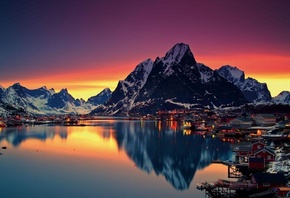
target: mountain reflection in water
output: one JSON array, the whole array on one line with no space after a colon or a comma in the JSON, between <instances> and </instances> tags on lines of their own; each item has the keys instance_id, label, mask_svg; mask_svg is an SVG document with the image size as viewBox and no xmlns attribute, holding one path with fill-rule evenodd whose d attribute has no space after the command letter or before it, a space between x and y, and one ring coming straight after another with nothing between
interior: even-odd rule
<instances>
[{"instance_id":1,"label":"mountain reflection in water","mask_svg":"<svg viewBox=\"0 0 290 198\"><path fill-rule=\"evenodd\" d=\"M119 148L125 150L128 155L140 169L148 173L154 172L158 175L163 175L166 179L174 188L182 190L189 188L189 186L195 174L196 170L205 168L206 166L210 165L213 160L226 160L231 159L232 153L229 144L223 142L218 139L210 137L206 138L200 135L185 135L180 131L175 132L174 130L164 127L157 127L156 123L145 122L143 127L140 127L140 123L136 122L131 122L129 123L118 123L114 126L117 131L115 135Z\"/></svg>"},{"instance_id":2,"label":"mountain reflection in water","mask_svg":"<svg viewBox=\"0 0 290 198\"><path fill-rule=\"evenodd\" d=\"M119 150L124 150L129 157L139 169L148 173L152 173L154 171L156 175L163 175L168 182L176 189L181 190L188 189L192 181L197 170L202 169L210 165L213 160L227 160L232 158L232 153L229 144L223 142L216 138L206 137L196 134L188 135L184 135L176 123L163 122L159 121L103 121L95 126L102 127L102 132L98 134L105 139L112 136L116 141ZM65 140L69 135L67 127L63 126L28 126L26 127L1 129L0 138L0 142L5 140L15 147L17 147L26 140L31 139L37 139L44 141L49 138L52 139L57 136ZM87 127L78 127L80 131Z\"/></svg>"}]
</instances>

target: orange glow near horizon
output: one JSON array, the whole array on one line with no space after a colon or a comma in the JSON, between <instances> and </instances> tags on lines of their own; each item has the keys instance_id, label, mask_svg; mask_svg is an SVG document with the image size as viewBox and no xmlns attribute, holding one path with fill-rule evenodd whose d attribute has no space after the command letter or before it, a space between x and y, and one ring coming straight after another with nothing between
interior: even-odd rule
<instances>
[{"instance_id":1,"label":"orange glow near horizon","mask_svg":"<svg viewBox=\"0 0 290 198\"><path fill-rule=\"evenodd\" d=\"M285 90L290 91L290 57L288 56L269 55L261 54L245 54L243 55L221 56L211 56L207 57L203 56L199 57L201 61L202 60L207 60L203 63L213 69L217 69L224 65L229 65L237 68L245 72L245 78L250 77L255 79L261 83L266 83L270 92L272 97L276 96L280 93Z\"/></svg>"},{"instance_id":2,"label":"orange glow near horizon","mask_svg":"<svg viewBox=\"0 0 290 198\"><path fill-rule=\"evenodd\" d=\"M17 81L23 86L29 89L36 89L45 86L49 89L53 87L57 93L63 88L67 88L70 94L75 98L82 98L86 100L90 97L96 95L106 88L110 88L113 92L119 81L125 79L134 69L139 64L136 60L131 62L124 62L117 65L112 63L100 68L95 68L92 63L82 70L79 66L77 70L72 69L64 73L59 73L54 75L42 76L38 76L34 78L22 78ZM235 66L245 72L245 76L254 78L262 83L267 83L267 84L272 96L277 96L281 91L290 90L290 57L283 56L252 54L246 54L242 55L222 56L198 56L197 60L205 60L204 64L213 69L217 69L224 65L228 65ZM8 82L2 82L2 86L6 88L17 82L11 80ZM92 69L85 69L87 68L94 68Z\"/></svg>"}]
</instances>

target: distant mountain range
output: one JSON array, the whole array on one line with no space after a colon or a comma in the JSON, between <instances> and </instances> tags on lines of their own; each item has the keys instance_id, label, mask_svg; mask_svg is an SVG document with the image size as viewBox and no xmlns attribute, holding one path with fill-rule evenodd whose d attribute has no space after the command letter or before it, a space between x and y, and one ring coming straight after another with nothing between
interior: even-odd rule
<instances>
[{"instance_id":1,"label":"distant mountain range","mask_svg":"<svg viewBox=\"0 0 290 198\"><path fill-rule=\"evenodd\" d=\"M223 66L219 69L215 70L201 63L197 63L188 45L182 43L178 43L161 58L157 57L154 61L152 59L148 59L142 62L129 74L125 80L121 80L113 92L107 88L97 95L90 98L86 102L82 99L76 99L71 96L66 88L57 93L52 89L48 90L45 86L34 90L30 90L17 83L11 86L6 89L0 86L0 115L5 115L8 111L21 109L25 112L40 114L63 114L72 113L85 114L89 113L99 115L118 115L147 114L154 113L160 110L168 110L185 108L206 107L217 108L231 106L239 106L248 103L273 103L290 104L290 92L286 91L281 92L278 96L272 98L266 83L261 83L252 78L245 78L244 72L235 67L229 66Z\"/></svg>"},{"instance_id":2,"label":"distant mountain range","mask_svg":"<svg viewBox=\"0 0 290 198\"><path fill-rule=\"evenodd\" d=\"M0 86L0 114L5 115L5 113L10 112L22 110L23 112L37 114L68 114L72 113L77 114L86 114L90 112L99 105L102 104L111 97L111 90L107 88L105 89L97 95L89 98L87 102L82 99L76 99L69 94L67 89L63 89L56 93L54 89L47 89L46 87L42 87L38 89L31 90L26 88L22 86L18 82L6 89Z\"/></svg>"}]
</instances>

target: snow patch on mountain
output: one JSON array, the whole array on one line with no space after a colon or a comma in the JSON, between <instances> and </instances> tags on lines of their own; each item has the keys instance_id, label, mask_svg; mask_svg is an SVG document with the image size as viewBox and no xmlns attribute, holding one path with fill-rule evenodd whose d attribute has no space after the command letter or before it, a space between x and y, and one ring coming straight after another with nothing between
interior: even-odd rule
<instances>
[{"instance_id":1,"label":"snow patch on mountain","mask_svg":"<svg viewBox=\"0 0 290 198\"><path fill-rule=\"evenodd\" d=\"M172 63L175 63L180 62L183 57L185 54L189 49L189 45L181 43L178 43L171 49L167 52L164 58L162 58L162 60L163 62L168 64L169 67Z\"/></svg>"},{"instance_id":2,"label":"snow patch on mountain","mask_svg":"<svg viewBox=\"0 0 290 198\"><path fill-rule=\"evenodd\" d=\"M177 105L186 109L189 109L196 106L196 105L200 105L198 104L194 104L186 103L176 102L172 101L175 99L169 99L165 100L166 103L170 103L176 105Z\"/></svg>"},{"instance_id":3,"label":"snow patch on mountain","mask_svg":"<svg viewBox=\"0 0 290 198\"><path fill-rule=\"evenodd\" d=\"M290 105L290 92L288 91L282 91L281 93L274 97L273 98L273 102L277 104L286 104Z\"/></svg>"},{"instance_id":4,"label":"snow patch on mountain","mask_svg":"<svg viewBox=\"0 0 290 198\"><path fill-rule=\"evenodd\" d=\"M201 63L197 63L196 66L196 67L198 70L200 74L200 80L203 82L201 83L206 83L210 81L212 79L213 75L213 70Z\"/></svg>"},{"instance_id":5,"label":"snow patch on mountain","mask_svg":"<svg viewBox=\"0 0 290 198\"><path fill-rule=\"evenodd\" d=\"M243 71L242 71L236 67L231 67L233 66L225 65L227 66L223 66L217 70L216 71L230 82L236 85L242 92L248 101L254 103L262 103L269 102L272 100L271 95L266 83L261 83L257 81L257 80L250 77L249 77L245 79L245 75Z\"/></svg>"},{"instance_id":6,"label":"snow patch on mountain","mask_svg":"<svg viewBox=\"0 0 290 198\"><path fill-rule=\"evenodd\" d=\"M7 104L8 105L16 109L22 109L28 113L44 115L49 114L69 114L73 113L78 114L87 114L98 106L87 102L82 99L74 99L68 92L66 88L57 93L52 89L48 89L44 86L38 89L34 89L30 90L20 85L20 83L16 83L6 89L1 86L0 93L0 100L2 107L3 111L0 112L3 114L9 114L9 111L4 108ZM110 98L110 91L106 90L103 92L108 92Z\"/></svg>"}]
</instances>

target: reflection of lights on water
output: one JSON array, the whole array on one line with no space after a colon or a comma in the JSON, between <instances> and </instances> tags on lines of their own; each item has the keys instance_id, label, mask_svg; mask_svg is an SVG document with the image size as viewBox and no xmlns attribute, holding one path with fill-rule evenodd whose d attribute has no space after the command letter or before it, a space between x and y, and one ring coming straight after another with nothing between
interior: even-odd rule
<instances>
[{"instance_id":1,"label":"reflection of lights on water","mask_svg":"<svg viewBox=\"0 0 290 198\"><path fill-rule=\"evenodd\" d=\"M187 129L183 130L183 135L191 135L191 130L185 130Z\"/></svg>"}]
</instances>

